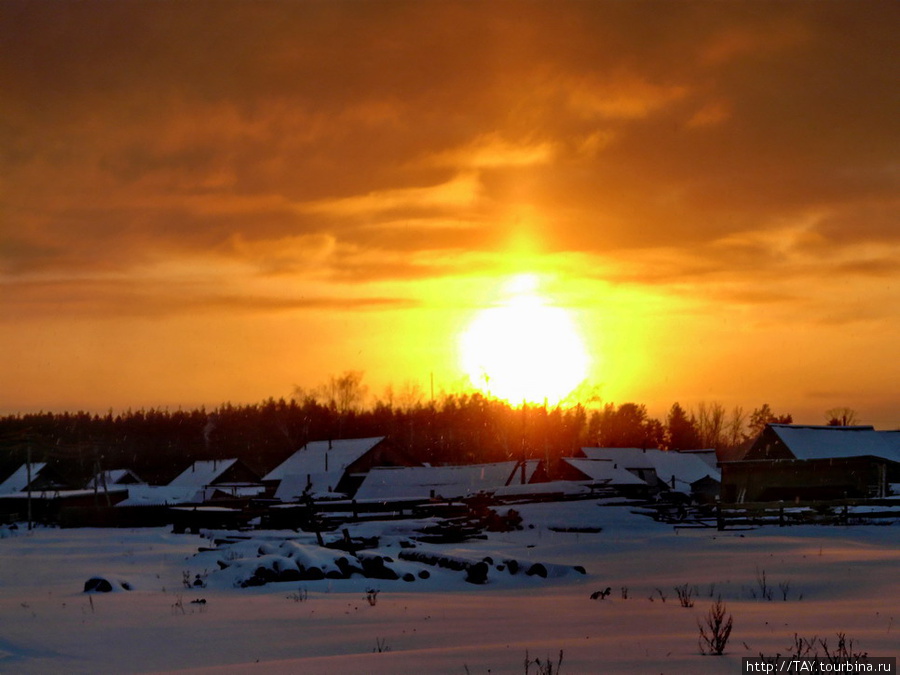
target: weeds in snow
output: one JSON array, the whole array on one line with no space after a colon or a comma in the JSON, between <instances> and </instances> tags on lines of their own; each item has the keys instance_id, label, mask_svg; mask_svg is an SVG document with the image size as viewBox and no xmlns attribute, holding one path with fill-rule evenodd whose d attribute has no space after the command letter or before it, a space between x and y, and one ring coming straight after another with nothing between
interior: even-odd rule
<instances>
[{"instance_id":1,"label":"weeds in snow","mask_svg":"<svg viewBox=\"0 0 900 675\"><path fill-rule=\"evenodd\" d=\"M548 655L543 662L538 658L531 659L527 649L524 664L524 671L525 675L529 675L531 666L534 665L537 669L537 675L559 675L564 654L563 650L560 650L556 664L553 663Z\"/></svg>"},{"instance_id":2,"label":"weeds in snow","mask_svg":"<svg viewBox=\"0 0 900 675\"><path fill-rule=\"evenodd\" d=\"M693 587L688 584L683 584L683 585L675 587L675 591L679 600L681 607L686 608L690 608L694 606L693 596L696 591L696 587Z\"/></svg>"},{"instance_id":3,"label":"weeds in snow","mask_svg":"<svg viewBox=\"0 0 900 675\"><path fill-rule=\"evenodd\" d=\"M366 593L366 600L370 606L376 606L377 602L378 595L380 591L377 589L368 589Z\"/></svg>"},{"instance_id":4,"label":"weeds in snow","mask_svg":"<svg viewBox=\"0 0 900 675\"><path fill-rule=\"evenodd\" d=\"M781 592L783 601L788 601L788 595L790 588L790 580L785 582L779 582L779 588Z\"/></svg>"},{"instance_id":5,"label":"weeds in snow","mask_svg":"<svg viewBox=\"0 0 900 675\"><path fill-rule=\"evenodd\" d=\"M373 649L373 653L383 653L391 651L391 647L387 643L385 638L380 638L376 637L376 645Z\"/></svg>"},{"instance_id":6,"label":"weeds in snow","mask_svg":"<svg viewBox=\"0 0 900 675\"><path fill-rule=\"evenodd\" d=\"M792 644L785 650L789 653L787 659L809 658L813 659L821 658L833 665L850 659L857 660L865 660L868 656L867 652L856 651L853 638L847 638L845 633L837 632L837 645L830 646L827 639L820 639L816 636L805 638L794 632ZM760 658L767 663L776 663L782 658L779 653L772 657L766 657L760 654Z\"/></svg>"},{"instance_id":7,"label":"weeds in snow","mask_svg":"<svg viewBox=\"0 0 900 675\"><path fill-rule=\"evenodd\" d=\"M308 601L308 591L304 587L300 587L297 592L289 594L286 598L293 601L298 603Z\"/></svg>"},{"instance_id":8,"label":"weeds in snow","mask_svg":"<svg viewBox=\"0 0 900 675\"><path fill-rule=\"evenodd\" d=\"M765 570L761 570L757 566L755 576L756 586L749 589L749 594L751 598L769 601L773 601L774 597L774 589L769 583ZM791 588L791 584L790 579L777 584L783 601L788 602ZM797 600L803 600L803 593L797 594Z\"/></svg>"},{"instance_id":9,"label":"weeds in snow","mask_svg":"<svg viewBox=\"0 0 900 675\"><path fill-rule=\"evenodd\" d=\"M827 640L819 640L821 645L826 659L830 664L835 664L848 659L859 660L866 659L868 655L867 652L854 651L854 641L852 638L848 639L844 633L837 633L838 641L833 653L829 648Z\"/></svg>"},{"instance_id":10,"label":"weeds in snow","mask_svg":"<svg viewBox=\"0 0 900 675\"><path fill-rule=\"evenodd\" d=\"M756 579L759 596L757 596L756 591L751 590L751 594L754 598L758 597L770 601L772 600L772 589L768 584L765 570L760 570L758 566L756 569Z\"/></svg>"},{"instance_id":11,"label":"weeds in snow","mask_svg":"<svg viewBox=\"0 0 900 675\"><path fill-rule=\"evenodd\" d=\"M699 645L702 654L722 655L729 639L733 624L733 618L730 614L725 619L726 606L719 597L710 608L703 622L698 620L698 625L700 632Z\"/></svg>"}]
</instances>

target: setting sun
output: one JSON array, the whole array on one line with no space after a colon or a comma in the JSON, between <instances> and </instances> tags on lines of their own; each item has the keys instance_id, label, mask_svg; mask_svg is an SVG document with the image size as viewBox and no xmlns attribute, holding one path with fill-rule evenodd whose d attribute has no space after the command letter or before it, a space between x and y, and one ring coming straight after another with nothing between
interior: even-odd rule
<instances>
[{"instance_id":1,"label":"setting sun","mask_svg":"<svg viewBox=\"0 0 900 675\"><path fill-rule=\"evenodd\" d=\"M537 279L531 275L520 275L509 281L506 290L506 299L499 305L485 309L478 313L460 338L461 365L473 385L488 394L515 404L523 402L556 404L573 391L586 377L589 360L578 331L568 311L553 305L537 291Z\"/></svg>"}]
</instances>

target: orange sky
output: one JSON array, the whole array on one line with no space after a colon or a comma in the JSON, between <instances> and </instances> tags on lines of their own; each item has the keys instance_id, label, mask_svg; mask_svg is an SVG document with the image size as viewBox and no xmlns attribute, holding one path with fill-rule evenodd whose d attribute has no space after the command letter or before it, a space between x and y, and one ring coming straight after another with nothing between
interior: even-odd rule
<instances>
[{"instance_id":1,"label":"orange sky","mask_svg":"<svg viewBox=\"0 0 900 675\"><path fill-rule=\"evenodd\" d=\"M765 402L803 422L821 423L826 408L850 405L867 424L900 427L900 195L899 4L895 2L341 2L40 2L3 0L0 11L0 412L235 404L291 395L294 385L312 387L345 370L362 370L373 395L411 381L452 392L465 384L458 353L459 338L478 311L500 301L504 282L516 274L535 274L544 298L570 312L592 357L589 378L607 402L643 401L659 416L674 402L716 401L751 409Z\"/></svg>"}]
</instances>

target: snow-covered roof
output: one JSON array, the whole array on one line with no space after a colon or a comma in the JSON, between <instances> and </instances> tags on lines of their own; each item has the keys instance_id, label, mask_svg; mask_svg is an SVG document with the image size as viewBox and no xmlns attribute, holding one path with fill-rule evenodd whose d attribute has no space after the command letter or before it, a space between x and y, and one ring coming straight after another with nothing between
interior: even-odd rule
<instances>
[{"instance_id":1,"label":"snow-covered roof","mask_svg":"<svg viewBox=\"0 0 900 675\"><path fill-rule=\"evenodd\" d=\"M578 458L562 458L566 463L585 474L591 481L602 481L609 485L647 485L644 481L634 474L609 460L605 460Z\"/></svg>"},{"instance_id":2,"label":"snow-covered roof","mask_svg":"<svg viewBox=\"0 0 900 675\"><path fill-rule=\"evenodd\" d=\"M590 459L604 459L613 462L618 468L633 469L654 469L658 478L675 490L688 491L690 484L707 476L719 481L721 480L720 470L712 466L697 454L655 449L582 448L582 452Z\"/></svg>"},{"instance_id":3,"label":"snow-covered roof","mask_svg":"<svg viewBox=\"0 0 900 675\"><path fill-rule=\"evenodd\" d=\"M118 507L135 506L155 506L194 503L202 502L203 497L203 490L193 486L174 486L170 485L164 486L146 485L127 485L128 497L117 504Z\"/></svg>"},{"instance_id":4,"label":"snow-covered roof","mask_svg":"<svg viewBox=\"0 0 900 675\"><path fill-rule=\"evenodd\" d=\"M638 448L608 448L584 447L580 449L587 459L605 460L609 460L621 467L627 469L649 469L654 468L652 464L645 454L649 451Z\"/></svg>"},{"instance_id":5,"label":"snow-covered roof","mask_svg":"<svg viewBox=\"0 0 900 675\"><path fill-rule=\"evenodd\" d=\"M264 477L264 480L282 480L288 475L303 476L304 480L307 475L323 476L326 483L331 475L332 485L336 485L346 468L384 440L384 436L366 438L317 441L308 443Z\"/></svg>"},{"instance_id":6,"label":"snow-covered roof","mask_svg":"<svg viewBox=\"0 0 900 675\"><path fill-rule=\"evenodd\" d=\"M890 431L881 431L877 432L890 448L891 448L900 455L900 430L892 430Z\"/></svg>"},{"instance_id":7,"label":"snow-covered roof","mask_svg":"<svg viewBox=\"0 0 900 675\"><path fill-rule=\"evenodd\" d=\"M104 483L108 486L129 482L139 484L144 482L138 476L128 469L118 469L116 470L109 470L97 475L88 482L85 488L92 489L95 487L102 487Z\"/></svg>"},{"instance_id":8,"label":"snow-covered roof","mask_svg":"<svg viewBox=\"0 0 900 675\"><path fill-rule=\"evenodd\" d=\"M649 457L655 468L658 478L677 490L686 490L692 483L703 478L710 477L721 482L721 473L719 469L712 467L700 457L691 454L654 450L648 452Z\"/></svg>"},{"instance_id":9,"label":"snow-covered roof","mask_svg":"<svg viewBox=\"0 0 900 675\"><path fill-rule=\"evenodd\" d=\"M561 495L572 496L597 494L587 482L581 482L565 480L525 484L514 484L500 487L492 492L495 497L507 498L528 497L542 495Z\"/></svg>"},{"instance_id":10,"label":"snow-covered roof","mask_svg":"<svg viewBox=\"0 0 900 675\"><path fill-rule=\"evenodd\" d=\"M706 449L691 449L677 450L677 452L698 457L710 466L714 468L718 467L718 460L716 450L713 448L708 448Z\"/></svg>"},{"instance_id":11,"label":"snow-covered roof","mask_svg":"<svg viewBox=\"0 0 900 675\"><path fill-rule=\"evenodd\" d=\"M889 432L877 432L870 426L811 426L770 424L769 426L796 459L806 460L815 459L831 459L853 457L877 457L900 463L900 449L895 445Z\"/></svg>"},{"instance_id":12,"label":"snow-covered roof","mask_svg":"<svg viewBox=\"0 0 900 675\"><path fill-rule=\"evenodd\" d=\"M233 465L237 462L236 458L221 460L195 461L183 472L168 484L172 487L186 487L201 488L212 483Z\"/></svg>"},{"instance_id":13,"label":"snow-covered roof","mask_svg":"<svg viewBox=\"0 0 900 675\"><path fill-rule=\"evenodd\" d=\"M521 483L521 478L516 461L487 464L434 467L375 467L370 470L356 494L356 498L361 500L427 499L433 496L446 499L459 498L485 491L490 491L505 485L515 470L512 483ZM538 465L536 459L526 462L525 483L529 481Z\"/></svg>"},{"instance_id":14,"label":"snow-covered roof","mask_svg":"<svg viewBox=\"0 0 900 675\"><path fill-rule=\"evenodd\" d=\"M27 464L24 464L4 481L0 485L0 495L7 495L19 492L25 489L28 484L29 469ZM31 479L33 480L46 465L46 462L32 462L30 468Z\"/></svg>"}]
</instances>

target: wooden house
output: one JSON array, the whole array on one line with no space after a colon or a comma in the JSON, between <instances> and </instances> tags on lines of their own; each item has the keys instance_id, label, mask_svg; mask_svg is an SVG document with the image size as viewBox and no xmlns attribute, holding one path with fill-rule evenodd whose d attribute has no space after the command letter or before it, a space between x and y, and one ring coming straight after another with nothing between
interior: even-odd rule
<instances>
[{"instance_id":1,"label":"wooden house","mask_svg":"<svg viewBox=\"0 0 900 675\"><path fill-rule=\"evenodd\" d=\"M721 462L722 476L722 501L729 502L832 500L847 498L884 497L889 494L889 485L900 480L900 452L889 433L877 431L872 426L814 426L769 424L752 444L742 461Z\"/></svg>"},{"instance_id":2,"label":"wooden house","mask_svg":"<svg viewBox=\"0 0 900 675\"><path fill-rule=\"evenodd\" d=\"M665 451L657 449L619 448L585 448L580 450L587 459L611 461L616 468L625 469L646 483L654 493L665 491L702 501L710 501L718 491L717 486L721 479L719 468L710 465L709 458L698 452Z\"/></svg>"},{"instance_id":3,"label":"wooden house","mask_svg":"<svg viewBox=\"0 0 900 675\"><path fill-rule=\"evenodd\" d=\"M263 478L264 483L275 488L275 497L284 502L295 502L305 493L315 497L340 497L353 496L371 469L378 467L412 466L416 464L384 436L378 437L314 441L306 444Z\"/></svg>"},{"instance_id":4,"label":"wooden house","mask_svg":"<svg viewBox=\"0 0 900 675\"><path fill-rule=\"evenodd\" d=\"M178 476L169 483L167 487L188 490L192 489L202 493L199 501L208 501L223 498L248 498L263 492L264 487L258 474L251 469L239 459L232 458L220 460L195 461Z\"/></svg>"},{"instance_id":5,"label":"wooden house","mask_svg":"<svg viewBox=\"0 0 900 675\"><path fill-rule=\"evenodd\" d=\"M512 484L528 485L538 466L538 460L529 460L524 463L513 461L483 464L439 466L395 467L374 467L370 470L356 493L356 499L372 501L415 500L427 501L431 499L452 500L470 497L479 493L493 493L498 489Z\"/></svg>"}]
</instances>

